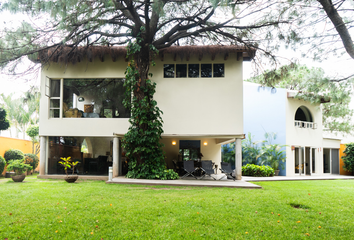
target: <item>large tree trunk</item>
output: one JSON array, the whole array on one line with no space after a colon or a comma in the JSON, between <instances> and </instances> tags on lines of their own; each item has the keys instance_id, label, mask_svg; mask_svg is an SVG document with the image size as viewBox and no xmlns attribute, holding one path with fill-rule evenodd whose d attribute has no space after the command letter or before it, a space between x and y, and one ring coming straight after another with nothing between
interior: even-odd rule
<instances>
[{"instance_id":1,"label":"large tree trunk","mask_svg":"<svg viewBox=\"0 0 354 240\"><path fill-rule=\"evenodd\" d=\"M338 33L342 40L344 46L347 52L350 56L350 57L354 59L354 46L353 41L349 32L345 24L340 16L338 12L333 5L332 1L330 0L319 0L317 1L321 4L327 15L330 19L335 27Z\"/></svg>"}]
</instances>

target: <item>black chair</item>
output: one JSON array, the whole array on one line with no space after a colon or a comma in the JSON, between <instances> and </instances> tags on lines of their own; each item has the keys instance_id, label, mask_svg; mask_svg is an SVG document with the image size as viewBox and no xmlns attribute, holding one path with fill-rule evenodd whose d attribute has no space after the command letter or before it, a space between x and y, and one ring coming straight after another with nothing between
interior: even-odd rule
<instances>
[{"instance_id":1,"label":"black chair","mask_svg":"<svg viewBox=\"0 0 354 240\"><path fill-rule=\"evenodd\" d=\"M208 160L203 160L205 161L201 161L202 167L201 166L202 174L202 175L200 179L202 179L207 175L211 177L215 180L217 180L212 176L211 175L211 174L215 174L214 169L212 163L212 161Z\"/></svg>"},{"instance_id":2,"label":"black chair","mask_svg":"<svg viewBox=\"0 0 354 240\"><path fill-rule=\"evenodd\" d=\"M183 164L184 169L186 172L187 173L180 178L182 178L186 177L190 175L197 179L197 177L192 174L198 169L194 167L194 161L184 161Z\"/></svg>"},{"instance_id":3,"label":"black chair","mask_svg":"<svg viewBox=\"0 0 354 240\"><path fill-rule=\"evenodd\" d=\"M231 164L226 162L221 162L221 169L220 167L221 172L225 174L224 176L220 178L220 180L225 177L227 177L227 179L233 179L235 182L236 178L233 176L232 175L233 171L231 167Z\"/></svg>"}]
</instances>

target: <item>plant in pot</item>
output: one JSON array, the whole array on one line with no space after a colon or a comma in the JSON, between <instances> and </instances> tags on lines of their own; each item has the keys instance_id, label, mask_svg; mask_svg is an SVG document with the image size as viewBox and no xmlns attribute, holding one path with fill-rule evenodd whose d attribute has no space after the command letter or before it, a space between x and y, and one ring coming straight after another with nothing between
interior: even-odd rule
<instances>
[{"instance_id":1,"label":"plant in pot","mask_svg":"<svg viewBox=\"0 0 354 240\"><path fill-rule=\"evenodd\" d=\"M59 165L60 163L64 168L66 174L65 181L69 183L73 183L78 179L78 175L74 175L75 170L75 166L80 162L77 161L75 162L71 160L71 158L70 156L66 158L61 158L62 161L59 161ZM68 175L68 169L72 169L72 175Z\"/></svg>"},{"instance_id":2,"label":"plant in pot","mask_svg":"<svg viewBox=\"0 0 354 240\"><path fill-rule=\"evenodd\" d=\"M7 169L10 171L14 171L15 173L16 174L11 176L11 177L14 182L21 182L25 179L26 175L24 173L27 171L32 169L32 166L29 165L24 163L24 159L20 160L10 160L8 166L7 164Z\"/></svg>"}]
</instances>

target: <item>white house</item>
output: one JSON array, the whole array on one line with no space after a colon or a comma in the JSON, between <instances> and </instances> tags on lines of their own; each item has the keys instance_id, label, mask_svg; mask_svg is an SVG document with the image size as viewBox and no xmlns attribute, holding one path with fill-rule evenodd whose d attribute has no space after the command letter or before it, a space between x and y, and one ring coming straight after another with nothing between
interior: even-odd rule
<instances>
[{"instance_id":1,"label":"white house","mask_svg":"<svg viewBox=\"0 0 354 240\"><path fill-rule=\"evenodd\" d=\"M273 132L277 134L277 138L274 142L282 145L286 145L285 149L286 155L286 162L283 169L280 169L280 175L292 176L304 174L308 175L332 173L333 174L339 174L339 157L340 139L333 139L323 138L322 112L319 105L314 105L308 102L301 100L295 98L296 92L280 88L263 87L254 83L244 82L244 129L245 133L249 132L253 135L255 140L264 140L264 132Z\"/></svg>"},{"instance_id":2,"label":"white house","mask_svg":"<svg viewBox=\"0 0 354 240\"><path fill-rule=\"evenodd\" d=\"M63 169L57 164L60 157L71 157L81 162L78 169L80 174L89 175L107 175L108 167L113 165L113 176L123 175L126 170L126 160L120 145L120 141L129 127L130 110L124 108L122 101L124 93L124 73L127 65L125 47L80 47L74 50L65 46L60 51L49 50L41 52L36 60L42 63L48 59L48 64L43 64L41 77L40 126L41 147L40 176L63 174ZM254 50L236 46L187 46L183 47L172 47L161 50L156 60L156 66L149 69L153 75L152 80L158 84L154 97L163 113L163 133L161 142L165 145L164 149L167 166L173 168L173 160L197 159L200 152L203 156L202 160L212 160L218 166L221 160L221 144L236 141L236 166L241 166L241 140L244 136L243 127L243 89L242 62L250 59L256 54ZM241 179L241 167L237 168L237 177Z\"/></svg>"}]
</instances>

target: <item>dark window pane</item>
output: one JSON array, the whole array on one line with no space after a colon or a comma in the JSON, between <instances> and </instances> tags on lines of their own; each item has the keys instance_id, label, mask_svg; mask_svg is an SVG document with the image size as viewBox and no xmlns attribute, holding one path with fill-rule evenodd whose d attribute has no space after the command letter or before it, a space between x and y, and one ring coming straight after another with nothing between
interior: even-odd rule
<instances>
[{"instance_id":1,"label":"dark window pane","mask_svg":"<svg viewBox=\"0 0 354 240\"><path fill-rule=\"evenodd\" d=\"M174 64L164 64L164 78L174 78Z\"/></svg>"},{"instance_id":2,"label":"dark window pane","mask_svg":"<svg viewBox=\"0 0 354 240\"><path fill-rule=\"evenodd\" d=\"M199 64L189 64L188 67L188 77L193 78L198 78L199 76Z\"/></svg>"},{"instance_id":3,"label":"dark window pane","mask_svg":"<svg viewBox=\"0 0 354 240\"><path fill-rule=\"evenodd\" d=\"M60 106L60 99L51 99L50 102L50 107L53 108L59 108Z\"/></svg>"},{"instance_id":4,"label":"dark window pane","mask_svg":"<svg viewBox=\"0 0 354 240\"><path fill-rule=\"evenodd\" d=\"M208 78L212 77L212 64L201 64L201 77Z\"/></svg>"},{"instance_id":5,"label":"dark window pane","mask_svg":"<svg viewBox=\"0 0 354 240\"><path fill-rule=\"evenodd\" d=\"M179 78L186 78L187 76L187 65L185 64L176 64L176 77Z\"/></svg>"},{"instance_id":6,"label":"dark window pane","mask_svg":"<svg viewBox=\"0 0 354 240\"><path fill-rule=\"evenodd\" d=\"M224 64L214 64L214 70L213 77L224 77Z\"/></svg>"},{"instance_id":7,"label":"dark window pane","mask_svg":"<svg viewBox=\"0 0 354 240\"><path fill-rule=\"evenodd\" d=\"M50 117L53 118L59 118L60 116L60 110L58 109L51 109L50 112Z\"/></svg>"},{"instance_id":8,"label":"dark window pane","mask_svg":"<svg viewBox=\"0 0 354 240\"><path fill-rule=\"evenodd\" d=\"M60 80L51 80L50 93L50 97L60 97Z\"/></svg>"}]
</instances>

